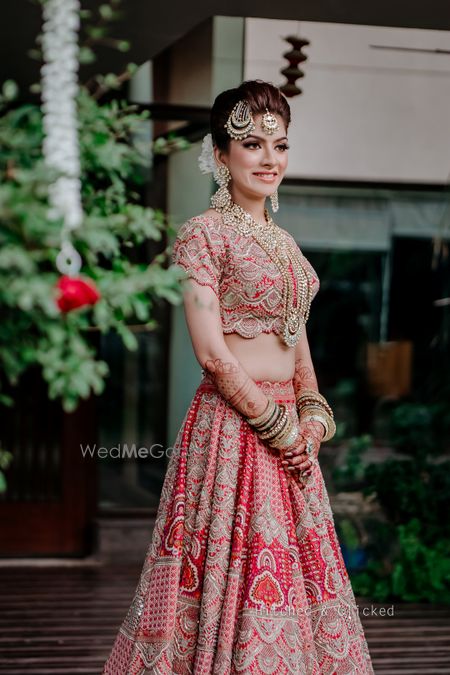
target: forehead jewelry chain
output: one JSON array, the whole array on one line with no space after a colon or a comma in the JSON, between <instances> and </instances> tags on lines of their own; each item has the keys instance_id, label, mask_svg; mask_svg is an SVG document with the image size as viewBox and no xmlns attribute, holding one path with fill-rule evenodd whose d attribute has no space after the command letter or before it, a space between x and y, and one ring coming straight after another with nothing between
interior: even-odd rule
<instances>
[{"instance_id":1,"label":"forehead jewelry chain","mask_svg":"<svg viewBox=\"0 0 450 675\"><path fill-rule=\"evenodd\" d=\"M229 116L225 125L224 125L230 137L237 140L241 140L248 136L255 128L255 125L249 104L246 100L239 100L233 108Z\"/></svg>"},{"instance_id":2,"label":"forehead jewelry chain","mask_svg":"<svg viewBox=\"0 0 450 675\"><path fill-rule=\"evenodd\" d=\"M281 229L273 221L267 209L264 210L266 222L263 226L255 221L252 216L236 203L231 202L222 206L213 206L222 214L224 222L233 226L244 236L252 236L266 252L278 268L283 278L283 330L281 335L282 339L287 346L295 346L300 338L303 326L308 321L312 297L312 275L307 266L302 264L302 254L298 249L294 248ZM292 275L297 281L297 293L294 293L294 282ZM289 271L292 264L293 276Z\"/></svg>"}]
</instances>

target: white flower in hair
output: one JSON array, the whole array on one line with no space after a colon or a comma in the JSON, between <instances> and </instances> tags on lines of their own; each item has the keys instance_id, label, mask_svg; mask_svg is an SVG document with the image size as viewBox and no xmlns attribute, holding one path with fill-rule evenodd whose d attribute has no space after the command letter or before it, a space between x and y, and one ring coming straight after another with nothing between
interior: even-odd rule
<instances>
[{"instance_id":1,"label":"white flower in hair","mask_svg":"<svg viewBox=\"0 0 450 675\"><path fill-rule=\"evenodd\" d=\"M203 174L214 173L216 169L216 163L213 151L213 145L212 136L210 132L204 136L202 144L202 149L201 153L198 158L198 162L200 170Z\"/></svg>"}]
</instances>

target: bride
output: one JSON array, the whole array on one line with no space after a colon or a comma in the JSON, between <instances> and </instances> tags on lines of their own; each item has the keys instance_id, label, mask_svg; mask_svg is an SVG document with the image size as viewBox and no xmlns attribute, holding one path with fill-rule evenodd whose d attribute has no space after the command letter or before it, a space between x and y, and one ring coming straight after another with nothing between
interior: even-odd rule
<instances>
[{"instance_id":1,"label":"bride","mask_svg":"<svg viewBox=\"0 0 450 675\"><path fill-rule=\"evenodd\" d=\"M267 673L280 674L373 674L373 668L351 585L342 556L319 460L320 445L335 434L333 411L319 389L310 353L306 328L311 303L319 289L319 278L291 235L276 224L265 207L269 197L274 213L278 208L277 189L287 169L290 105L275 85L260 81L248 81L217 96L211 112L211 134L205 137L200 164L203 171L213 171L219 186L208 209L182 224L173 247L172 262L185 270L184 311L195 355L202 369L202 377L177 435L165 477L154 530L130 609L121 626L103 672L110 675Z\"/></svg>"}]
</instances>

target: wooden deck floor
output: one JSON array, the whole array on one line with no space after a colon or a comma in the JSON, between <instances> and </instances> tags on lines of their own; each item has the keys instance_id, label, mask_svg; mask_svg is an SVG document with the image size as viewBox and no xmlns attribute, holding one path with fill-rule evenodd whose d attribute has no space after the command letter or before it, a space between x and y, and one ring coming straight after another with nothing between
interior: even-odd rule
<instances>
[{"instance_id":1,"label":"wooden deck floor","mask_svg":"<svg viewBox=\"0 0 450 675\"><path fill-rule=\"evenodd\" d=\"M19 567L12 568L1 566L0 571L0 673L11 675L76 675L99 675L110 650L119 625L126 613L141 570L140 566L108 566L65 568ZM434 675L450 672L450 607L441 606L394 604L394 617L364 616L362 609L365 605L358 603L375 669L377 675L409 674Z\"/></svg>"}]
</instances>

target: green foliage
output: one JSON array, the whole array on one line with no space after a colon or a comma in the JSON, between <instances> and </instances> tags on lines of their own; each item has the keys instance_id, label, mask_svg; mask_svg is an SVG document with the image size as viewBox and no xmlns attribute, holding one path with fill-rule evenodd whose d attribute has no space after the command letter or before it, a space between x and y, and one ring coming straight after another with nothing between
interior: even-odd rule
<instances>
[{"instance_id":1,"label":"green foliage","mask_svg":"<svg viewBox=\"0 0 450 675\"><path fill-rule=\"evenodd\" d=\"M364 434L358 437L349 438L347 452L344 465L341 467L336 467L333 472L333 479L338 490L351 487L353 489L365 483L365 469L363 461L363 455L368 448L372 445L373 440L371 435Z\"/></svg>"},{"instance_id":2,"label":"green foliage","mask_svg":"<svg viewBox=\"0 0 450 675\"><path fill-rule=\"evenodd\" d=\"M360 541L359 535L357 530L354 524L350 518L344 517L339 522L339 537L342 542L346 545L349 550L355 550L359 547Z\"/></svg>"},{"instance_id":3,"label":"green foliage","mask_svg":"<svg viewBox=\"0 0 450 675\"><path fill-rule=\"evenodd\" d=\"M355 593L370 597L379 602L394 599L416 602L450 602L450 559L448 553L450 549L450 538L442 534L429 543L425 524L418 518L413 518L404 524L397 525L393 534L397 544L396 553L388 569L378 562L372 561L365 571L352 576L352 583Z\"/></svg>"},{"instance_id":4,"label":"green foliage","mask_svg":"<svg viewBox=\"0 0 450 675\"><path fill-rule=\"evenodd\" d=\"M9 452L0 448L0 494L6 491L7 486L6 484L6 480L4 472L9 466L12 460L12 453Z\"/></svg>"},{"instance_id":5,"label":"green foliage","mask_svg":"<svg viewBox=\"0 0 450 675\"><path fill-rule=\"evenodd\" d=\"M391 438L393 446L402 452L418 457L434 452L441 447L440 439L438 434L434 433L435 427L435 419L439 416L440 406L413 402L405 402L398 405L393 409L391 417Z\"/></svg>"},{"instance_id":6,"label":"green foliage","mask_svg":"<svg viewBox=\"0 0 450 675\"><path fill-rule=\"evenodd\" d=\"M387 518L394 524L404 524L415 518L419 518L425 528L424 532L428 542L432 541L442 535L450 537L450 523L446 517L450 501L450 461L438 463L432 463L425 457L419 461L390 459L381 464L372 464L367 467L366 472L367 491L375 492L382 506Z\"/></svg>"},{"instance_id":7,"label":"green foliage","mask_svg":"<svg viewBox=\"0 0 450 675\"><path fill-rule=\"evenodd\" d=\"M366 518L364 524L370 540L365 550L369 561L364 571L352 574L352 582L355 593L382 602L389 600L450 602L450 522L447 516L450 504L450 460L440 461L430 459L430 444L423 441L426 433L433 437L434 407L426 411L423 406L410 403L393 408L390 426L393 435L392 444L402 450L404 458L390 458L382 463L363 464L363 454L371 437L350 438L345 464L332 473L339 490L359 488L366 495L375 496L382 510L382 518ZM350 549L358 547L357 532L349 527L344 518L339 523L342 539Z\"/></svg>"},{"instance_id":8,"label":"green foliage","mask_svg":"<svg viewBox=\"0 0 450 675\"><path fill-rule=\"evenodd\" d=\"M353 587L356 594L374 599L379 602L398 600L420 602L450 602L450 522L447 516L450 508L450 463L445 454L445 441L449 436L444 432L448 424L448 411L443 403L432 403L428 405L411 400L397 403L390 408L387 427L390 435L387 443L401 454L376 463L367 463L364 457L365 450L373 445L371 437L367 435L348 439L344 464L333 470L333 481L340 492L360 490L362 494L373 499L380 509L371 514L362 516L356 513L350 522L346 517L338 521L341 540L351 552L363 546L368 561L363 571L351 573ZM358 529L365 533L363 542Z\"/></svg>"},{"instance_id":9,"label":"green foliage","mask_svg":"<svg viewBox=\"0 0 450 675\"><path fill-rule=\"evenodd\" d=\"M63 315L55 303L57 293L55 286L59 276L55 263L59 249L62 222L48 219L48 188L57 175L44 165L42 151L43 134L42 115L39 106L31 104L13 105L18 88L10 81L4 82L0 95L0 308L2 319L0 326L1 403L12 406L13 398L7 390L17 384L22 374L32 365L39 364L48 386L49 398L60 398L65 411L75 410L80 398L102 393L108 370L107 364L99 359L91 339L92 331L117 331L128 349L136 349L137 343L130 325L136 322L151 331L156 326L151 314L157 303L164 300L174 303L181 303L180 269L168 265L170 249L167 245L150 263L134 262L129 257L139 258L137 247L149 241L162 242L165 235L175 233L162 212L142 205L138 187L148 176L152 147L140 147L135 138L149 115L126 102L114 100L102 104L98 99L104 91L118 88L136 69L131 63L123 76L100 76L79 90L78 103L82 198L85 217L81 227L73 233L73 241L84 262L79 275L93 279L101 295L100 301L92 307L83 307ZM99 7L100 26L114 14L115 1ZM96 37L104 41L105 32L91 32L84 49L92 49ZM183 142L161 142L161 149L183 147ZM125 51L125 43L121 40L119 48Z\"/></svg>"}]
</instances>

